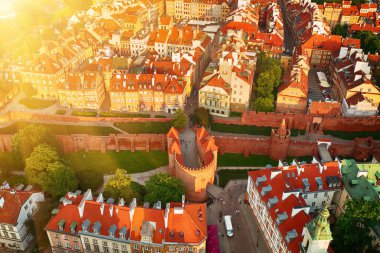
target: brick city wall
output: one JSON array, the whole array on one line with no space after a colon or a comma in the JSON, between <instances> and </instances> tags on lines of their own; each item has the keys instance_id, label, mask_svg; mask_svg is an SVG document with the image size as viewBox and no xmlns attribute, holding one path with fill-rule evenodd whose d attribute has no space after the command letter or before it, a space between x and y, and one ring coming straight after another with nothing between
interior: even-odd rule
<instances>
[{"instance_id":1,"label":"brick city wall","mask_svg":"<svg viewBox=\"0 0 380 253\"><path fill-rule=\"evenodd\" d=\"M246 156L253 154L264 155L270 155L271 145L271 137L239 137L219 136L215 136L215 140L221 154L226 153L233 153L242 154ZM363 138L350 141L334 141L329 149L332 156L349 157L354 157L355 159L362 160L370 158L371 155L376 154L380 154L380 141L374 141L370 138ZM291 157L310 156L314 156L318 157L318 147L316 142L297 139L291 137L287 152L287 156Z\"/></svg>"},{"instance_id":2,"label":"brick city wall","mask_svg":"<svg viewBox=\"0 0 380 253\"><path fill-rule=\"evenodd\" d=\"M62 150L66 153L84 151L86 152L91 151L99 151L103 152L112 151L124 151L128 150L131 151L142 150L146 151L153 150L157 150L166 151L166 140L164 134L111 134L108 136L93 136L85 134L76 134L74 135L58 135L57 138ZM0 135L0 152L8 152L12 150L12 135Z\"/></svg>"},{"instance_id":3,"label":"brick city wall","mask_svg":"<svg viewBox=\"0 0 380 253\"><path fill-rule=\"evenodd\" d=\"M94 117L74 116L52 115L39 114L24 112L9 112L4 114L0 115L0 124L7 123L11 121L41 121L46 122L50 121L70 123L89 122L114 122L119 123L140 122L168 122L172 120L169 118L134 118L112 117Z\"/></svg>"},{"instance_id":4,"label":"brick city wall","mask_svg":"<svg viewBox=\"0 0 380 253\"><path fill-rule=\"evenodd\" d=\"M293 129L307 130L315 122L321 123L320 130L343 131L351 132L360 131L380 131L380 116L364 117L353 117L349 118L340 116L318 116L307 114L281 113L269 112L267 113L261 112L249 111L243 113L241 120L221 119L214 120L214 122L228 124L251 125L277 128L281 123L282 119L286 119L288 128Z\"/></svg>"}]
</instances>

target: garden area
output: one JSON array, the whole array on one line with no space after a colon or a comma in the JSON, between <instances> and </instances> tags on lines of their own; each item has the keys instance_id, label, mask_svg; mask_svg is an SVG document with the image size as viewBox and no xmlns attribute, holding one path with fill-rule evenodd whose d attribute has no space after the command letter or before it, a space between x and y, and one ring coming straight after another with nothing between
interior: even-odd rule
<instances>
[{"instance_id":1,"label":"garden area","mask_svg":"<svg viewBox=\"0 0 380 253\"><path fill-rule=\"evenodd\" d=\"M115 126L130 134L148 133L161 134L166 134L169 130L171 128L172 124L171 122L134 122L132 123L114 123Z\"/></svg>"},{"instance_id":2,"label":"garden area","mask_svg":"<svg viewBox=\"0 0 380 253\"><path fill-rule=\"evenodd\" d=\"M84 169L89 169L103 173L114 173L118 167L125 170L130 174L145 172L160 167L168 165L168 156L166 152L156 151L144 152L146 151L138 151L134 152L126 151L121 152L109 152L105 153L97 152L81 152L64 154L63 158L66 162L75 172Z\"/></svg>"},{"instance_id":3,"label":"garden area","mask_svg":"<svg viewBox=\"0 0 380 253\"><path fill-rule=\"evenodd\" d=\"M24 98L20 100L19 103L30 109L36 110L37 109L44 109L49 107L55 104L57 102L54 100L48 100L33 98Z\"/></svg>"},{"instance_id":4,"label":"garden area","mask_svg":"<svg viewBox=\"0 0 380 253\"><path fill-rule=\"evenodd\" d=\"M38 125L42 125L47 127L53 134L60 135L81 134L85 134L101 136L112 134L120 132L111 127L86 126L70 125L45 124L35 124ZM0 129L0 134L15 134L20 130L31 124L27 122L17 122L13 124Z\"/></svg>"},{"instance_id":5,"label":"garden area","mask_svg":"<svg viewBox=\"0 0 380 253\"><path fill-rule=\"evenodd\" d=\"M338 138L348 140L352 140L356 138L362 138L371 137L375 140L380 140L380 131L370 131L352 132L334 131L328 131L324 130L324 133L327 135L331 135Z\"/></svg>"}]
</instances>

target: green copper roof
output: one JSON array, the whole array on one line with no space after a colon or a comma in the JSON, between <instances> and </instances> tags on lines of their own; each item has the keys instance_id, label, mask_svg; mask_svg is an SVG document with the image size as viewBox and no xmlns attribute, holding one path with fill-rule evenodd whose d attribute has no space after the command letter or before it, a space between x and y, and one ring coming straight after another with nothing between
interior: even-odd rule
<instances>
[{"instance_id":1,"label":"green copper roof","mask_svg":"<svg viewBox=\"0 0 380 253\"><path fill-rule=\"evenodd\" d=\"M330 225L328 221L328 216L329 218L330 214L327 208L327 207L326 203L323 208L316 218L312 220L307 224L307 228L313 240L332 240L331 230L330 229Z\"/></svg>"},{"instance_id":2,"label":"green copper roof","mask_svg":"<svg viewBox=\"0 0 380 253\"><path fill-rule=\"evenodd\" d=\"M374 185L376 181L376 173L380 171L380 164L374 164L370 163L366 164L358 164L353 160L342 160L342 167L341 167L343 178L343 183L345 188L349 194L351 198L356 199L375 200L379 199L379 194L377 190L378 186ZM370 179L370 181L367 180Z\"/></svg>"}]
</instances>

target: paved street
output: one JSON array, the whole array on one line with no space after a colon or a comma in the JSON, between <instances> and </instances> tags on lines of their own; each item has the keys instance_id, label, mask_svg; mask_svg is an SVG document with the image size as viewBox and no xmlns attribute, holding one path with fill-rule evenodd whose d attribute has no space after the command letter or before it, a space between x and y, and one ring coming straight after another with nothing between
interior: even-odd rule
<instances>
[{"instance_id":1,"label":"paved street","mask_svg":"<svg viewBox=\"0 0 380 253\"><path fill-rule=\"evenodd\" d=\"M310 69L308 77L309 89L309 96L308 94L309 99L313 100L314 101L324 101L324 97L322 94L321 90L317 81L316 72L317 71L311 70Z\"/></svg>"},{"instance_id":2,"label":"paved street","mask_svg":"<svg viewBox=\"0 0 380 253\"><path fill-rule=\"evenodd\" d=\"M250 208L245 205L244 200L244 194L246 190L247 180L235 180L229 182L219 197L220 198L208 207L208 224L217 224L220 235L219 244L221 252L228 253L265 253L269 252L260 234L259 237L259 242L257 247L258 228ZM221 212L222 216L227 215L231 215L234 232L234 236L229 239L226 235L223 219L219 219Z\"/></svg>"}]
</instances>

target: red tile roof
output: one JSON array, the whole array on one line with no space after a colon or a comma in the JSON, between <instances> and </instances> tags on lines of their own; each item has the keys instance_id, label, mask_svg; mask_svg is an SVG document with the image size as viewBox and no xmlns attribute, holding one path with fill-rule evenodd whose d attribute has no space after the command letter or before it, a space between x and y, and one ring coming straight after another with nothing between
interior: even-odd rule
<instances>
[{"instance_id":1,"label":"red tile roof","mask_svg":"<svg viewBox=\"0 0 380 253\"><path fill-rule=\"evenodd\" d=\"M83 212L82 218L79 212L80 200L82 202L83 194L75 198L71 198L72 202L65 205L61 204L58 209L60 211L50 219L45 229L49 231L60 232L58 228L58 223L62 220L66 221L62 231L65 233L72 234L70 230L70 224L77 223L75 234L82 230L82 225L86 220L90 221L88 232L92 233L94 224L99 221L101 225L99 233L102 236L109 236L109 230L112 225L116 226L115 238L120 238L119 231L124 225L127 230L125 238L137 241L141 241L141 230L144 222L148 222L153 225L153 243L159 244L163 244L163 238L166 242L187 243L191 243L198 244L205 240L207 235L206 212L206 205L193 203L189 204L185 204L181 212L182 203L170 203L170 208L168 214L168 220L167 227L165 227L165 209L146 208L138 207L134 208L133 216L131 221L131 208L127 206L122 206L115 204L102 203L90 199L84 201ZM102 215L101 208L104 210Z\"/></svg>"},{"instance_id":2,"label":"red tile roof","mask_svg":"<svg viewBox=\"0 0 380 253\"><path fill-rule=\"evenodd\" d=\"M24 203L31 197L34 192L26 191L16 191L12 192L12 190L8 189L0 189L0 199L2 199L3 197L4 204L2 208L0 208L0 223L9 224L13 224L14 226L17 222L20 212L20 210Z\"/></svg>"},{"instance_id":3,"label":"red tile roof","mask_svg":"<svg viewBox=\"0 0 380 253\"><path fill-rule=\"evenodd\" d=\"M312 101L310 105L309 104L308 112L309 114L318 115L326 115L339 116L340 114L340 108L341 104L338 102L324 102Z\"/></svg>"}]
</instances>

